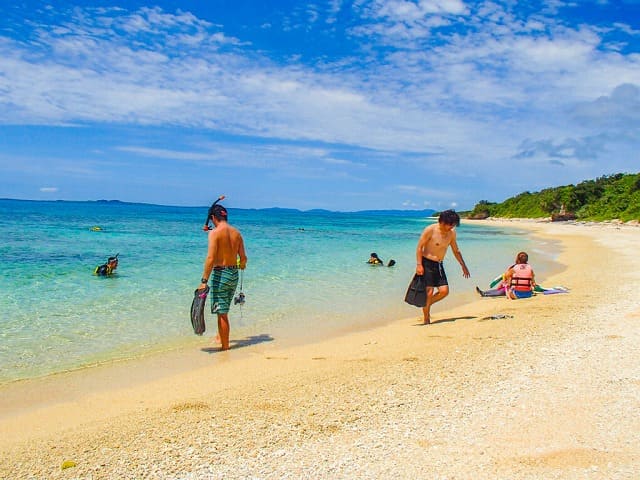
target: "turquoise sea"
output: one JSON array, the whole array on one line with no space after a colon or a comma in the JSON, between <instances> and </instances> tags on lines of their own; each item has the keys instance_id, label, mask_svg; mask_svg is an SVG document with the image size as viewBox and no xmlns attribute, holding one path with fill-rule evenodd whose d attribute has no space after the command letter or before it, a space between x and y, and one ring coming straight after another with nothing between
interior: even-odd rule
<instances>
[{"instance_id":1,"label":"turquoise sea","mask_svg":"<svg viewBox=\"0 0 640 480\"><path fill-rule=\"evenodd\" d=\"M52 202L0 200L0 383L40 376L90 365L191 345L195 348L210 347L217 328L207 308L207 331L203 337L194 336L189 318L190 305L201 274L208 239L202 229L207 207L179 207L113 202ZM259 342L277 341L293 343L315 340L346 331L370 327L402 318L421 318L420 310L403 303L405 290L413 274L415 245L423 228L436 220L411 213L345 213L318 211L304 212L278 209L248 210L229 208L229 221L243 233L249 261L243 280L246 303L230 311L232 348ZM444 263L453 294L433 309L434 320L448 307L475 299L474 285L485 285L508 265L518 250L527 250L539 280L552 268L557 247L551 242L534 241L516 227L506 229L479 223L463 223L458 229L458 242L473 277L467 281L450 251ZM109 278L94 277L93 268L118 252L120 261L116 276ZM369 266L366 261L374 250L386 261L392 258L397 262L393 268ZM91 231L96 224L103 230Z\"/></svg>"}]
</instances>

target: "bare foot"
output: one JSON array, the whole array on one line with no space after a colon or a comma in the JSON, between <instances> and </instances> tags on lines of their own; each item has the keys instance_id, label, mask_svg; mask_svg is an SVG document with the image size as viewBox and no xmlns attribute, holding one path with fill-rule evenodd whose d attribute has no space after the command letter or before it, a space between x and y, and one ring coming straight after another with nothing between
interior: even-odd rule
<instances>
[{"instance_id":1,"label":"bare foot","mask_svg":"<svg viewBox=\"0 0 640 480\"><path fill-rule=\"evenodd\" d=\"M425 325L429 325L430 323L430 317L425 317L423 323Z\"/></svg>"}]
</instances>

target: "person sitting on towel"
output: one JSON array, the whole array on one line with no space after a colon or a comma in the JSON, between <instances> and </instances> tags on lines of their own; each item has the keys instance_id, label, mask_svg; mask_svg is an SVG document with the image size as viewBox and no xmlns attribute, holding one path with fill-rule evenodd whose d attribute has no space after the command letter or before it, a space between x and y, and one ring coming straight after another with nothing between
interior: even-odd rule
<instances>
[{"instance_id":1,"label":"person sitting on towel","mask_svg":"<svg viewBox=\"0 0 640 480\"><path fill-rule=\"evenodd\" d=\"M502 281L498 287L494 289L482 291L477 285L476 290L482 297L507 296L512 299L531 297L535 286L535 277L533 269L528 263L528 254L525 252L519 252L516 257L515 264L511 265L505 272L502 277Z\"/></svg>"}]
</instances>

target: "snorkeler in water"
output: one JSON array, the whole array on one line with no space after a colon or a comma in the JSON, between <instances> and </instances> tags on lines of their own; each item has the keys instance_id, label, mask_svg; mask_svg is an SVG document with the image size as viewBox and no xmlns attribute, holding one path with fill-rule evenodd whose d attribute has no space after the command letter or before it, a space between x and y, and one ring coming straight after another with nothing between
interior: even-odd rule
<instances>
[{"instance_id":1,"label":"snorkeler in water","mask_svg":"<svg viewBox=\"0 0 640 480\"><path fill-rule=\"evenodd\" d=\"M382 265L385 263L378 257L377 253L373 252L372 252L368 261L367 262L368 264L375 265Z\"/></svg>"},{"instance_id":2,"label":"snorkeler in water","mask_svg":"<svg viewBox=\"0 0 640 480\"><path fill-rule=\"evenodd\" d=\"M110 276L115 273L118 266L118 257L119 253L114 256L108 258L107 263L97 266L94 270L94 275L101 276Z\"/></svg>"},{"instance_id":3,"label":"snorkeler in water","mask_svg":"<svg viewBox=\"0 0 640 480\"><path fill-rule=\"evenodd\" d=\"M384 265L384 260L380 259L376 252L372 252L369 259L366 263L373 265ZM387 266L390 267L394 266L396 262L396 261L392 259L388 262Z\"/></svg>"}]
</instances>

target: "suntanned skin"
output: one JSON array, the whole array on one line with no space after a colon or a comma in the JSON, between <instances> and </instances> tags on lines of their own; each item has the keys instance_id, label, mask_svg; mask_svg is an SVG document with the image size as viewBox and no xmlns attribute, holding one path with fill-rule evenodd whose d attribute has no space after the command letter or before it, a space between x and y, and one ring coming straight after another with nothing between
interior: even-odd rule
<instances>
[{"instance_id":1,"label":"suntanned skin","mask_svg":"<svg viewBox=\"0 0 640 480\"><path fill-rule=\"evenodd\" d=\"M223 267L236 266L239 258L239 268L243 270L246 268L247 258L245 251L243 237L237 229L228 224L226 220L220 219L216 219L212 214L211 218L214 224L215 228L209 231L207 255L204 264L203 278L208 279L214 267ZM217 313L218 327L218 335L217 339L221 344L221 350L229 350L229 337L230 329L228 315L227 313ZM202 289L206 287L206 283L201 283L198 288Z\"/></svg>"},{"instance_id":2,"label":"suntanned skin","mask_svg":"<svg viewBox=\"0 0 640 480\"><path fill-rule=\"evenodd\" d=\"M422 233L416 249L416 275L424 275L424 268L422 264L422 257L438 262L443 261L448 247L450 246L455 257L462 267L463 276L467 278L471 277L469 271L463 259L456 240L456 232L454 226L440 221L437 224L433 224L425 228ZM427 302L423 309L424 324L430 324L430 309L433 304L445 298L449 292L449 286L437 287L437 293L434 295L434 287L427 287Z\"/></svg>"}]
</instances>

